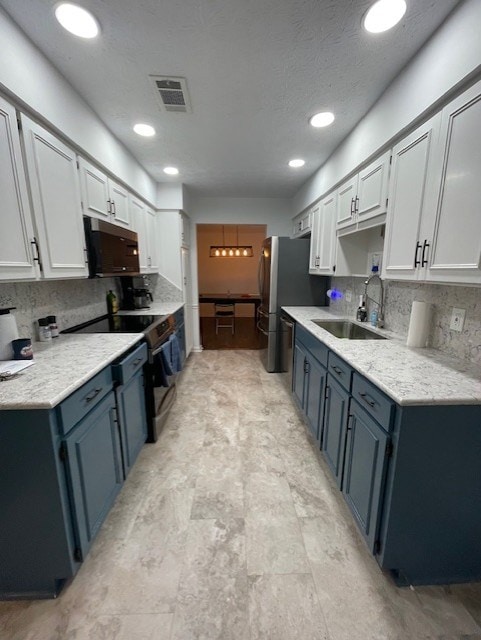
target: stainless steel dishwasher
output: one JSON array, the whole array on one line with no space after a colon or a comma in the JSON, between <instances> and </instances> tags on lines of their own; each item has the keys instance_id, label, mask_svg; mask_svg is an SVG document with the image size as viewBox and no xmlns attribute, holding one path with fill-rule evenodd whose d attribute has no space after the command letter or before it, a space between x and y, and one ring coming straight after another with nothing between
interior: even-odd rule
<instances>
[{"instance_id":1,"label":"stainless steel dishwasher","mask_svg":"<svg viewBox=\"0 0 481 640\"><path fill-rule=\"evenodd\" d=\"M294 323L290 317L284 314L280 316L281 336L280 371L287 388L292 392L293 351L294 331Z\"/></svg>"}]
</instances>

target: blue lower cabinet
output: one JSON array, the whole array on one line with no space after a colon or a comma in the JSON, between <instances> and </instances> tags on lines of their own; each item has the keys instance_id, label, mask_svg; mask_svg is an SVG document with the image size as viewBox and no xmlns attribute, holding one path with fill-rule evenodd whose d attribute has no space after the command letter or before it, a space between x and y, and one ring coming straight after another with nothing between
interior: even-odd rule
<instances>
[{"instance_id":1,"label":"blue lower cabinet","mask_svg":"<svg viewBox=\"0 0 481 640\"><path fill-rule=\"evenodd\" d=\"M348 414L350 395L329 373L327 378L324 425L322 439L322 451L339 487L342 486L343 471Z\"/></svg>"},{"instance_id":2,"label":"blue lower cabinet","mask_svg":"<svg viewBox=\"0 0 481 640\"><path fill-rule=\"evenodd\" d=\"M305 364L306 358L306 350L297 340L294 345L293 364L293 393L301 409L304 409L304 393L306 370Z\"/></svg>"},{"instance_id":3,"label":"blue lower cabinet","mask_svg":"<svg viewBox=\"0 0 481 640\"><path fill-rule=\"evenodd\" d=\"M324 409L325 386L327 371L301 342L296 340L294 345L293 366L293 392L296 399L305 416L309 428L318 443L320 442Z\"/></svg>"},{"instance_id":4,"label":"blue lower cabinet","mask_svg":"<svg viewBox=\"0 0 481 640\"><path fill-rule=\"evenodd\" d=\"M75 534L77 539L79 560L84 558L122 486L123 480L123 473L120 442L116 414L115 394L112 390L70 433L64 442L66 453L66 468L69 487L71 492Z\"/></svg>"},{"instance_id":5,"label":"blue lower cabinet","mask_svg":"<svg viewBox=\"0 0 481 640\"><path fill-rule=\"evenodd\" d=\"M352 400L347 431L346 449L342 488L345 499L353 514L370 550L374 552L377 540L379 520L386 468L389 451L389 435L356 403Z\"/></svg>"},{"instance_id":6,"label":"blue lower cabinet","mask_svg":"<svg viewBox=\"0 0 481 640\"><path fill-rule=\"evenodd\" d=\"M324 413L325 390L327 370L312 357L306 356L306 364L307 372L305 384L304 399L304 406L308 425L313 435L319 444L320 441L322 428L322 421Z\"/></svg>"},{"instance_id":7,"label":"blue lower cabinet","mask_svg":"<svg viewBox=\"0 0 481 640\"><path fill-rule=\"evenodd\" d=\"M147 438L147 424L145 404L145 396L144 377L141 369L137 374L132 377L127 383L116 388L116 392L119 424L122 438L122 451L125 476L127 476Z\"/></svg>"}]
</instances>

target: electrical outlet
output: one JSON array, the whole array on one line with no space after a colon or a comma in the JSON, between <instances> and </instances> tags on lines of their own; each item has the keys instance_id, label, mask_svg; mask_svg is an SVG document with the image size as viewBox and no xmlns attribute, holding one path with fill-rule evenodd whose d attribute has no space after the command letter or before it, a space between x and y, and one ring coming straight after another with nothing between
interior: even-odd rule
<instances>
[{"instance_id":1,"label":"electrical outlet","mask_svg":"<svg viewBox=\"0 0 481 640\"><path fill-rule=\"evenodd\" d=\"M465 309L453 308L451 319L450 328L452 331L462 332L464 326L466 310Z\"/></svg>"},{"instance_id":2,"label":"electrical outlet","mask_svg":"<svg viewBox=\"0 0 481 640\"><path fill-rule=\"evenodd\" d=\"M348 289L347 289L345 293L345 298L346 302L350 303L352 300L352 291Z\"/></svg>"}]
</instances>

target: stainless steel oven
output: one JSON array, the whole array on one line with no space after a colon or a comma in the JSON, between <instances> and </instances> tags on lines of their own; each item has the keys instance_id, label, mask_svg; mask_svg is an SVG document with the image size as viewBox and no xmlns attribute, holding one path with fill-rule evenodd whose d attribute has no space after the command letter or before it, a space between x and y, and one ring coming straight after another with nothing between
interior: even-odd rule
<instances>
[{"instance_id":1,"label":"stainless steel oven","mask_svg":"<svg viewBox=\"0 0 481 640\"><path fill-rule=\"evenodd\" d=\"M182 355L179 356L179 362L172 368L163 366L161 352L171 340L171 336L175 335L175 315L161 316L129 313L128 315L103 316L65 330L63 333L114 333L143 333L148 346L148 361L144 366L145 388L145 395L148 424L148 441L153 443L157 440L176 397L176 383L182 364Z\"/></svg>"}]
</instances>

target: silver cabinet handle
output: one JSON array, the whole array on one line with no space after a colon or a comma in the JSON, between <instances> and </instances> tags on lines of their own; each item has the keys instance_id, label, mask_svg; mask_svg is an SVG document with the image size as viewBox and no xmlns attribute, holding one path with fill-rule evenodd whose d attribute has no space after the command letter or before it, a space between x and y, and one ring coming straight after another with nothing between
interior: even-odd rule
<instances>
[{"instance_id":1,"label":"silver cabinet handle","mask_svg":"<svg viewBox=\"0 0 481 640\"><path fill-rule=\"evenodd\" d=\"M42 265L40 257L40 253L37 239L34 237L30 244L35 248L35 254L33 257L34 262L38 263L40 269L42 269Z\"/></svg>"},{"instance_id":2,"label":"silver cabinet handle","mask_svg":"<svg viewBox=\"0 0 481 640\"><path fill-rule=\"evenodd\" d=\"M415 250L414 263L414 268L418 267L420 264L420 262L418 258L418 254L419 250L421 247L421 245L419 241L417 241Z\"/></svg>"},{"instance_id":3,"label":"silver cabinet handle","mask_svg":"<svg viewBox=\"0 0 481 640\"><path fill-rule=\"evenodd\" d=\"M373 407L377 404L376 403L373 399L368 399L371 397L367 395L368 394L362 392L358 392L358 394L362 399L365 402L371 407Z\"/></svg>"}]
</instances>

